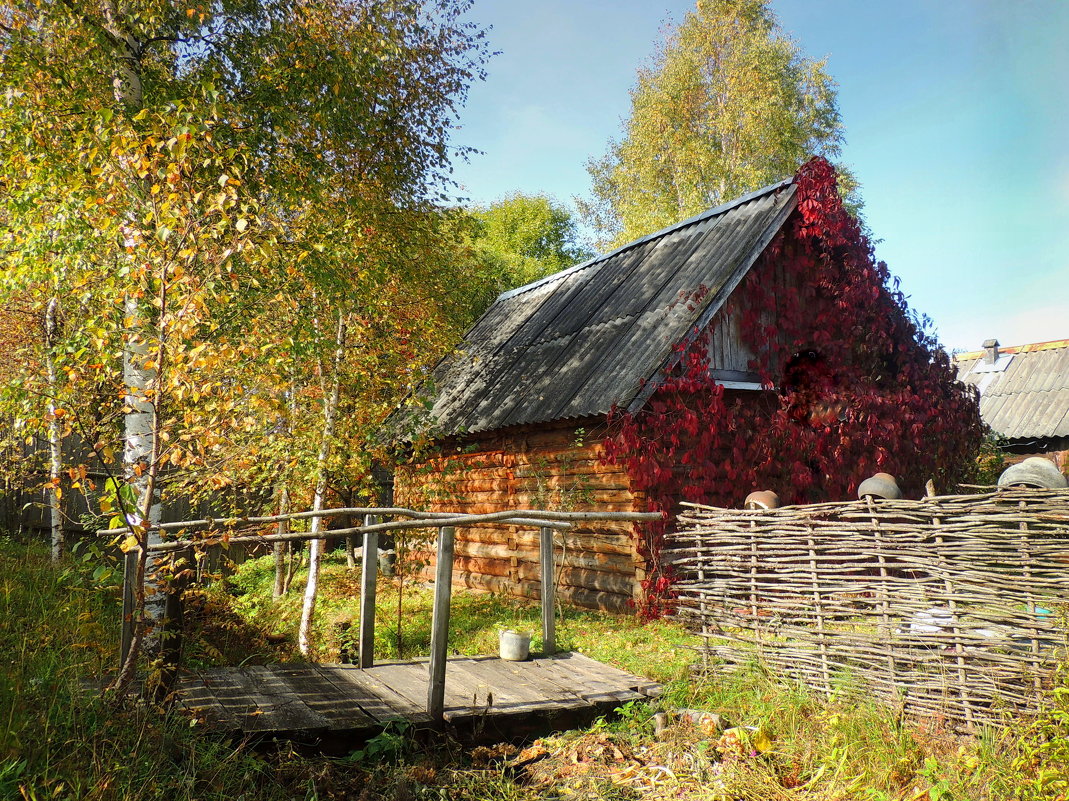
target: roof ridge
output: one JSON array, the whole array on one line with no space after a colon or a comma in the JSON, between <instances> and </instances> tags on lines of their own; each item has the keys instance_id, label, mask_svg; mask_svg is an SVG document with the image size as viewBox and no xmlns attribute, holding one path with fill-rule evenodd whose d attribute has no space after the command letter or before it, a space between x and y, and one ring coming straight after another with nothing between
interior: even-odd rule
<instances>
[{"instance_id":1,"label":"roof ridge","mask_svg":"<svg viewBox=\"0 0 1069 801\"><path fill-rule=\"evenodd\" d=\"M693 216L623 245L611 251L596 256L586 261L522 286L503 292L495 299L494 304L560 279L612 257L620 253L683 228L725 213L737 207L793 184L795 177L791 176Z\"/></svg>"},{"instance_id":2,"label":"roof ridge","mask_svg":"<svg viewBox=\"0 0 1069 801\"><path fill-rule=\"evenodd\" d=\"M1061 339L1010 346L999 346L999 352L1011 354L1038 352L1069 347L1069 339ZM964 361L982 357L986 353L983 349L952 354L955 361Z\"/></svg>"}]
</instances>

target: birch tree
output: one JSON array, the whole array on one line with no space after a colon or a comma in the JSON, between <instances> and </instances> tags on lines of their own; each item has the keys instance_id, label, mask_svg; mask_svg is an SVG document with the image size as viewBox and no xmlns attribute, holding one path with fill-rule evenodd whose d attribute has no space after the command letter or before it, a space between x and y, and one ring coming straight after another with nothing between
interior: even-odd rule
<instances>
[{"instance_id":1,"label":"birch tree","mask_svg":"<svg viewBox=\"0 0 1069 801\"><path fill-rule=\"evenodd\" d=\"M592 197L579 205L586 221L599 232L604 244L618 246L791 175L814 154L836 159L843 140L843 129L836 101L837 90L823 60L811 61L779 26L768 0L700 0L677 27L669 29L649 65L640 69L631 96L631 110L619 141L610 141L605 155L588 161Z\"/></svg>"},{"instance_id":2,"label":"birch tree","mask_svg":"<svg viewBox=\"0 0 1069 801\"><path fill-rule=\"evenodd\" d=\"M323 398L322 409L323 419L319 450L316 461L315 485L312 502L312 512L321 512L325 507L328 479L328 463L334 438L340 393L342 362L345 356L346 338L345 315L343 309L338 308L333 358L329 369L320 363L321 388ZM311 643L311 628L316 601L322 551L326 540L314 537L310 542L308 576L303 600L298 639L299 648L304 655L309 654ZM313 535L322 532L323 518L314 514L310 529Z\"/></svg>"}]
</instances>

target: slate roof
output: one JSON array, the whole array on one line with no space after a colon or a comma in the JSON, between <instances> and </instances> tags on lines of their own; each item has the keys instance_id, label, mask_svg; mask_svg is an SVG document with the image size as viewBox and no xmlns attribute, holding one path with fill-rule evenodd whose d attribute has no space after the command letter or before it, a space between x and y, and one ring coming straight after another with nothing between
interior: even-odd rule
<instances>
[{"instance_id":1,"label":"slate roof","mask_svg":"<svg viewBox=\"0 0 1069 801\"><path fill-rule=\"evenodd\" d=\"M1069 436L1069 339L1011 347L999 347L1000 359L993 365L984 365L984 350L958 354L955 358L959 380L978 387L980 394L980 409L982 418L996 433L1011 440L1056 438Z\"/></svg>"},{"instance_id":2,"label":"slate roof","mask_svg":"<svg viewBox=\"0 0 1069 801\"><path fill-rule=\"evenodd\" d=\"M492 430L506 426L606 414L615 405L631 408L641 406L652 389L644 389L669 362L675 346L696 326L704 326L720 308L795 207L795 187L790 178L706 212L613 251L523 287L503 293L467 333L459 351L436 367L433 380L438 393L430 412L439 435ZM697 303L680 302L682 298L704 286L709 292Z\"/></svg>"}]
</instances>

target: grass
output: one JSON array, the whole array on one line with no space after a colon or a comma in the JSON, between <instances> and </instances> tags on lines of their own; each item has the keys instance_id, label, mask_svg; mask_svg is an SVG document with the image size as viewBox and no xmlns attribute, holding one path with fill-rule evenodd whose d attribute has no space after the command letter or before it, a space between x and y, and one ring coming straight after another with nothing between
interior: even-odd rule
<instances>
[{"instance_id":1,"label":"grass","mask_svg":"<svg viewBox=\"0 0 1069 801\"><path fill-rule=\"evenodd\" d=\"M263 768L232 748L192 736L187 721L142 707L115 705L81 688L80 680L99 676L115 663L119 613L117 574L93 559L69 561L53 567L42 547L1 540L0 553L0 696L0 798L49 799L206 799L231 797L214 786L221 777L229 787L236 780L256 780Z\"/></svg>"},{"instance_id":2,"label":"grass","mask_svg":"<svg viewBox=\"0 0 1069 801\"><path fill-rule=\"evenodd\" d=\"M1069 791L1069 682L1047 715L1007 731L986 730L975 737L959 737L933 721L902 721L846 685L832 698L818 696L756 668L700 679L687 677L689 636L677 627L567 609L559 621L559 644L666 683L666 696L653 704L629 704L588 728L544 738L519 756L505 747L469 750L447 741L430 748L395 730L340 761L285 750L259 751L215 737L177 714L85 693L79 682L114 666L118 615L118 576L93 557L52 566L41 546L0 540L0 799L242 799L249 801L304 799L527 801L543 798L593 798L644 801L667 799L861 799L865 801L1064 801ZM292 648L275 649L266 635L295 631L301 580L281 603L270 598L271 560L257 560L195 599L189 657L201 664L275 660L292 656ZM463 653L493 652L499 626L538 629L539 607L491 595L457 592L453 606L454 646ZM349 634L337 624L355 616L358 577L333 558L325 565L317 654L334 659ZM416 586L402 598L402 641L405 657L427 652L431 594ZM377 647L380 658L396 656L396 598L391 581L381 581ZM708 710L722 716L727 733L677 715L680 709ZM652 717L663 711L670 725L656 732Z\"/></svg>"},{"instance_id":3,"label":"grass","mask_svg":"<svg viewBox=\"0 0 1069 801\"><path fill-rule=\"evenodd\" d=\"M558 650L575 650L630 671L637 671L661 682L683 678L694 656L695 639L677 625L659 621L645 625L634 618L562 607L558 612L556 633ZM450 647L465 655L497 653L498 630L510 628L534 633L533 650L541 648L541 606L501 595L471 592L454 592L451 606ZM400 650L398 646L397 581L380 577L377 596L375 651L377 660L407 658L429 654L432 592L428 584L406 582L401 598ZM272 597L274 566L271 555L248 561L213 594L218 601L222 592L229 595L233 609L248 621L269 621L270 633L294 639L300 616L305 570L296 574L291 592L278 601ZM341 555L327 555L321 570L313 657L322 661L336 661L343 649L355 651L356 624L359 616L360 572L348 570Z\"/></svg>"}]
</instances>

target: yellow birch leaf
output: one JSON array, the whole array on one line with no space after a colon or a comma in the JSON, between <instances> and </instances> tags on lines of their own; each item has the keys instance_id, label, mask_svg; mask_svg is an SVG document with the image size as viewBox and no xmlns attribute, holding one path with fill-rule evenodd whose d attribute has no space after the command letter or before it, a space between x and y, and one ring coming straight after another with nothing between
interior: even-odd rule
<instances>
[{"instance_id":1,"label":"yellow birch leaf","mask_svg":"<svg viewBox=\"0 0 1069 801\"><path fill-rule=\"evenodd\" d=\"M756 732L753 734L752 741L754 749L759 753L763 754L771 751L773 747L773 743L767 732L762 728L758 728Z\"/></svg>"}]
</instances>

